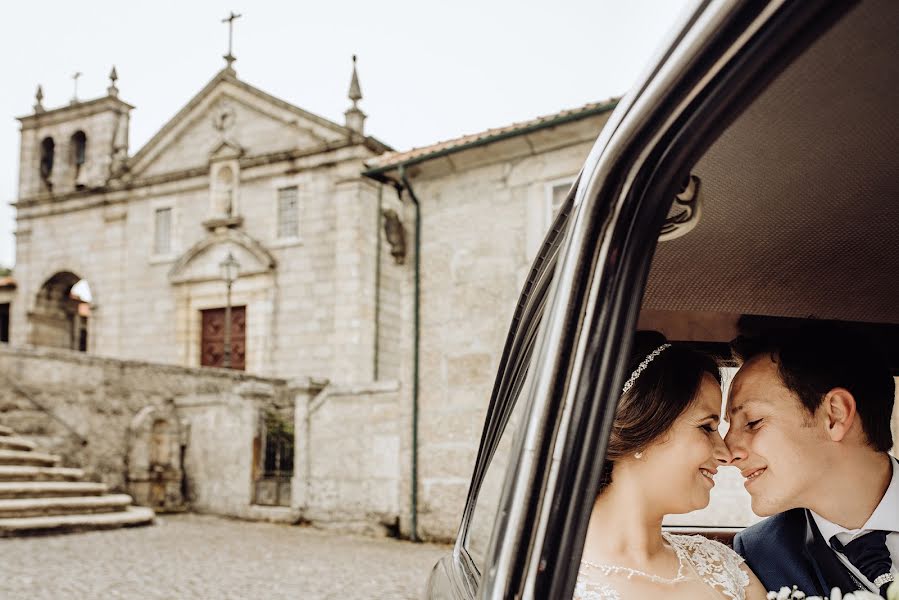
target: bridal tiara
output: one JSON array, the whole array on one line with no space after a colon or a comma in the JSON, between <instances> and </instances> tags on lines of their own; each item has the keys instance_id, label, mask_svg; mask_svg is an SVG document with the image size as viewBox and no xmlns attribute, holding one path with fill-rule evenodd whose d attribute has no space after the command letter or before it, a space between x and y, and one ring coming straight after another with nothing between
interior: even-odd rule
<instances>
[{"instance_id":1,"label":"bridal tiara","mask_svg":"<svg viewBox=\"0 0 899 600\"><path fill-rule=\"evenodd\" d=\"M622 393L626 393L633 385L640 375L657 356L672 345L666 342L651 352L638 366L631 374L629 378L623 386Z\"/></svg>"}]
</instances>

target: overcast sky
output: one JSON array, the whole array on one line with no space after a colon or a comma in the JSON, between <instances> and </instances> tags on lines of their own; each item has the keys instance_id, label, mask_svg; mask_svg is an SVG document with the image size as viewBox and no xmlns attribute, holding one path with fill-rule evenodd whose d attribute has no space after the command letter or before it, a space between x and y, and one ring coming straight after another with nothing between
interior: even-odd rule
<instances>
[{"instance_id":1,"label":"overcast sky","mask_svg":"<svg viewBox=\"0 0 899 600\"><path fill-rule=\"evenodd\" d=\"M242 80L304 109L342 124L351 70L351 56L357 53L367 132L397 149L403 150L624 94L664 38L688 0L542 0L397 0L340 2L236 1L232 4L204 0L148 2L45 0L38 2L5 2L0 20L0 55L3 60L0 123L0 266L14 264L14 210L8 203L16 199L19 135L16 117L31 113L37 84L43 84L45 108L65 106L74 95L72 73L82 72L77 94L83 100L105 95L112 64L118 69L120 97L137 108L132 112L129 153L133 155L223 67L228 28L220 21L232 10L243 15L234 24L235 69Z\"/></svg>"}]
</instances>

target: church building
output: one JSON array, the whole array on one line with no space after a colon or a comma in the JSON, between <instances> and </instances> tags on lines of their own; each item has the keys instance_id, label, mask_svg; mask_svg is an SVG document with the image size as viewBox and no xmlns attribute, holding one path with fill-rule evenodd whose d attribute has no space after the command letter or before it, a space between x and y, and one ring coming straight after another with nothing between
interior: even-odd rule
<instances>
[{"instance_id":1,"label":"church building","mask_svg":"<svg viewBox=\"0 0 899 600\"><path fill-rule=\"evenodd\" d=\"M17 301L13 305L12 343L84 349L95 354L196 366L222 366L226 283L221 278L222 263L230 256L236 263L231 291L230 366L262 374L320 374L328 377L371 378L372 365L359 365L355 350L373 336L372 314L378 185L362 176L363 162L388 150L387 146L362 132L365 116L355 103L362 97L354 75L345 124L336 124L275 98L239 80L231 64L221 71L137 153L128 155L129 104L119 98L113 69L107 96L46 111L38 98L33 114L20 118L22 132L17 220ZM69 291L82 278L90 287L89 317Z\"/></svg>"},{"instance_id":2,"label":"church building","mask_svg":"<svg viewBox=\"0 0 899 600\"><path fill-rule=\"evenodd\" d=\"M434 539L452 538L461 514L496 367L520 287L555 210L567 192L615 102L597 103L408 151L396 151L367 132L354 59L344 123L335 123L270 95L239 78L229 52L226 65L136 153L129 148L129 119L133 106L119 97L115 68L105 97L44 108L39 89L32 114L22 116L17 212L15 286L8 316L10 345L72 349L99 356L193 367L224 367L281 379L309 378L346 387L393 380L398 388L398 429L403 432L394 453L399 480L389 505L406 531L413 513L422 536ZM83 280L90 294L78 292Z\"/></svg>"}]
</instances>

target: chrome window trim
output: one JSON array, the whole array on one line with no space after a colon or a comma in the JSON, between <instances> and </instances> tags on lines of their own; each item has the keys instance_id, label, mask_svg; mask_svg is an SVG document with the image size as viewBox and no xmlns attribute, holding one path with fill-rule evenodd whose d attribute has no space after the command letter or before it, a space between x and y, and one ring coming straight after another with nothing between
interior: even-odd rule
<instances>
[{"instance_id":1,"label":"chrome window trim","mask_svg":"<svg viewBox=\"0 0 899 600\"><path fill-rule=\"evenodd\" d=\"M494 453L512 412L522 392L523 385L535 345L533 339L535 331L542 319L549 287L554 274L562 240L566 233L576 191L580 177L580 173L574 180L568 197L560 209L550 228L532 265L527 282L519 297L518 306L513 317L494 387L477 456L470 486L454 549L454 554L467 556L469 570L479 581L481 572L466 550L469 527L484 478L487 473Z\"/></svg>"}]
</instances>

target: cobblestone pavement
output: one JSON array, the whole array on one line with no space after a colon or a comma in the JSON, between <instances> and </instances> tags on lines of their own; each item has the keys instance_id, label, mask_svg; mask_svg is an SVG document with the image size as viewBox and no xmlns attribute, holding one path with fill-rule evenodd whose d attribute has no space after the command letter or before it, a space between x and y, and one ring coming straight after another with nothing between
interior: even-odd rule
<instances>
[{"instance_id":1,"label":"cobblestone pavement","mask_svg":"<svg viewBox=\"0 0 899 600\"><path fill-rule=\"evenodd\" d=\"M208 516L182 515L159 517L155 526L44 537L0 539L0 599L7 600L167 599L257 600L420 599L430 568L438 558L451 550L447 547L332 533L303 527L238 521Z\"/></svg>"}]
</instances>

